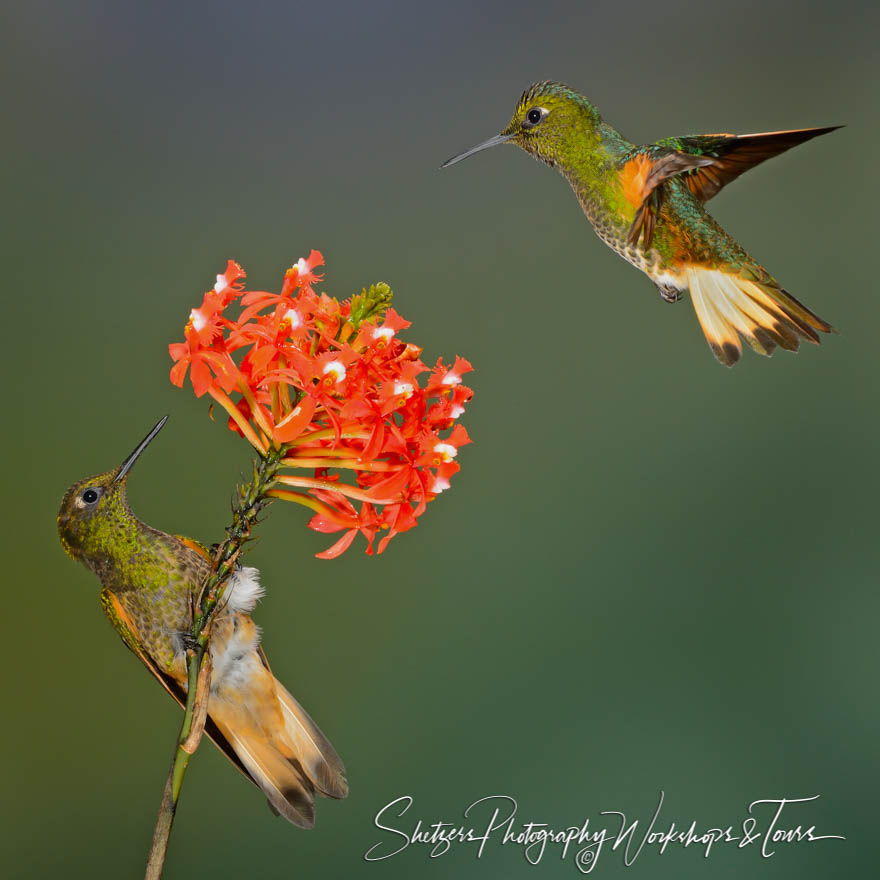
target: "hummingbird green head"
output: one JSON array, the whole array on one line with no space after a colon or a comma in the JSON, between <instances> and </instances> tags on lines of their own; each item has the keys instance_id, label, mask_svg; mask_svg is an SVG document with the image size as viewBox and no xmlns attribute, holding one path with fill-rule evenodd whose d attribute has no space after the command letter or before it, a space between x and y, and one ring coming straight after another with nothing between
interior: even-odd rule
<instances>
[{"instance_id":1,"label":"hummingbird green head","mask_svg":"<svg viewBox=\"0 0 880 880\"><path fill-rule=\"evenodd\" d=\"M120 465L112 470L75 483L65 493L57 519L59 534L62 545L70 556L95 568L106 562L120 538L122 529L133 517L128 504L126 486L128 474L137 459L162 428L167 420L165 415Z\"/></svg>"},{"instance_id":2,"label":"hummingbird green head","mask_svg":"<svg viewBox=\"0 0 880 880\"><path fill-rule=\"evenodd\" d=\"M534 84L523 93L508 125L501 133L447 160L440 168L445 168L486 149L504 143L515 144L536 158L552 166L563 163L567 156L586 138L594 138L601 118L595 107L584 97L563 84L547 81Z\"/></svg>"}]
</instances>

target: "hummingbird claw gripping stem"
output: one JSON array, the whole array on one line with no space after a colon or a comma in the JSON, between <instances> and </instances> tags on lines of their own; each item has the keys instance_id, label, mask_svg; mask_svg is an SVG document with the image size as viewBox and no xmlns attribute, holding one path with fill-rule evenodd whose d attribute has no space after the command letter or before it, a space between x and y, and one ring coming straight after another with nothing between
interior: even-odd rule
<instances>
[{"instance_id":1,"label":"hummingbird claw gripping stem","mask_svg":"<svg viewBox=\"0 0 880 880\"><path fill-rule=\"evenodd\" d=\"M180 639L185 651L195 651L198 645L197 639L188 631L180 632Z\"/></svg>"}]
</instances>

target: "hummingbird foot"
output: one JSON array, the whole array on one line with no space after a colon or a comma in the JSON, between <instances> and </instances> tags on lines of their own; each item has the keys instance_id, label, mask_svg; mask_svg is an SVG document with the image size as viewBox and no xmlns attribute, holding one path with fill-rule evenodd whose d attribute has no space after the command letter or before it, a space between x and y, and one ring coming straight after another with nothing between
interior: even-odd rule
<instances>
[{"instance_id":1,"label":"hummingbird foot","mask_svg":"<svg viewBox=\"0 0 880 880\"><path fill-rule=\"evenodd\" d=\"M186 651L195 651L198 646L198 640L194 637L190 631L184 631L179 633L180 642L185 652Z\"/></svg>"},{"instance_id":2,"label":"hummingbird foot","mask_svg":"<svg viewBox=\"0 0 880 880\"><path fill-rule=\"evenodd\" d=\"M682 291L673 286L657 284L657 289L663 300L668 303L675 303L681 300L682 296Z\"/></svg>"}]
</instances>

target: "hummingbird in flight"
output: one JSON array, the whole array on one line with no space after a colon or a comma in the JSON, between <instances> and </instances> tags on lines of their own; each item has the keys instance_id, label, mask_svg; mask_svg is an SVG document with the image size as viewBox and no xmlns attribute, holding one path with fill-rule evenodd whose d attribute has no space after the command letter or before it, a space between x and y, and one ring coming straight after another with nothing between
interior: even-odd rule
<instances>
[{"instance_id":1,"label":"hummingbird in flight","mask_svg":"<svg viewBox=\"0 0 880 880\"><path fill-rule=\"evenodd\" d=\"M211 567L210 550L193 539L163 532L140 521L130 510L125 487L133 464L165 424L162 418L119 467L73 484L65 493L58 516L59 537L66 552L96 574L102 585L100 600L105 613L122 640L181 706L185 704L187 687L186 652L201 586ZM238 567L230 580L223 595L224 608L217 613L209 646L212 670L205 732L241 772L263 790L273 810L298 827L313 827L315 794L341 799L349 793L344 768L334 748L302 707L273 675L260 642L260 631L249 614L263 593L256 568Z\"/></svg>"},{"instance_id":2,"label":"hummingbird in flight","mask_svg":"<svg viewBox=\"0 0 880 880\"><path fill-rule=\"evenodd\" d=\"M486 149L505 143L515 144L540 161L558 169L571 186L583 210L599 237L622 257L645 273L654 283L664 301L676 302L689 290L698 319L712 351L721 363L731 367L740 359L743 340L759 353L770 356L777 347L797 351L801 338L819 344L819 333L831 333L832 327L792 296L709 215L704 204L728 183L760 162L840 126L739 135L721 133L673 137L637 147L603 120L597 109L582 95L561 83L542 81L523 92L508 126L499 134L451 158L440 167L445 168Z\"/></svg>"}]
</instances>

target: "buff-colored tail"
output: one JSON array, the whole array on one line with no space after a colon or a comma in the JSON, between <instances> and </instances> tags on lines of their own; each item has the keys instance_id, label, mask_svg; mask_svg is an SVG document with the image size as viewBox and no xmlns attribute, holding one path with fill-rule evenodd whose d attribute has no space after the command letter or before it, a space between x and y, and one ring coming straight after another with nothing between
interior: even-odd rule
<instances>
[{"instance_id":1,"label":"buff-colored tail","mask_svg":"<svg viewBox=\"0 0 880 880\"><path fill-rule=\"evenodd\" d=\"M832 327L800 303L783 289L754 281L720 270L697 266L686 269L686 280L697 316L709 344L718 360L729 367L739 360L742 350L741 337L758 353L769 356L778 346L796 352L802 337L818 345L820 339L818 332L832 332Z\"/></svg>"},{"instance_id":2,"label":"buff-colored tail","mask_svg":"<svg viewBox=\"0 0 880 880\"><path fill-rule=\"evenodd\" d=\"M258 630L248 615L236 612L218 620L212 642L213 674L208 712L211 720L251 779L262 789L274 811L298 827L311 828L314 824L314 793L334 798L344 798L349 793L344 767L336 751L307 713L272 674L258 645Z\"/></svg>"}]
</instances>

